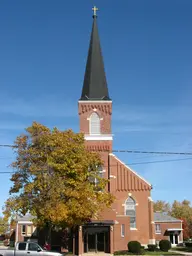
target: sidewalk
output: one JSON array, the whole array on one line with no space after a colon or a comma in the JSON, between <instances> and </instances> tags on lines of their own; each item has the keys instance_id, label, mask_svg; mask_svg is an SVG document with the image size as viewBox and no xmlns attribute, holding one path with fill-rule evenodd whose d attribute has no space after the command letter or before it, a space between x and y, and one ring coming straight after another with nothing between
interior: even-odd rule
<instances>
[{"instance_id":1,"label":"sidewalk","mask_svg":"<svg viewBox=\"0 0 192 256\"><path fill-rule=\"evenodd\" d=\"M170 252L177 253L188 256L192 255L192 252L183 252L185 251L181 252L183 251L178 251L170 250Z\"/></svg>"},{"instance_id":2,"label":"sidewalk","mask_svg":"<svg viewBox=\"0 0 192 256\"><path fill-rule=\"evenodd\" d=\"M0 245L0 250L3 249L7 249L9 247L2 245Z\"/></svg>"}]
</instances>

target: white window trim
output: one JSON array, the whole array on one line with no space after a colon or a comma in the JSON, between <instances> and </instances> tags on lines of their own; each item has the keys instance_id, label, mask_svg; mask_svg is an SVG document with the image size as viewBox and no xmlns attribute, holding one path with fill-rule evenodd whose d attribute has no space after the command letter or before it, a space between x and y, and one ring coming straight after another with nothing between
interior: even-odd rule
<instances>
[{"instance_id":1,"label":"white window trim","mask_svg":"<svg viewBox=\"0 0 192 256\"><path fill-rule=\"evenodd\" d=\"M137 228L130 228L130 230L137 230Z\"/></svg>"},{"instance_id":2,"label":"white window trim","mask_svg":"<svg viewBox=\"0 0 192 256\"><path fill-rule=\"evenodd\" d=\"M90 115L89 120L89 134L92 135L100 135L101 133L101 119L98 114L99 113L94 112ZM98 121L99 119L99 123L94 122L96 123L99 128L99 132L97 133L93 133L92 128L92 117L97 118L99 118L95 121Z\"/></svg>"},{"instance_id":3,"label":"white window trim","mask_svg":"<svg viewBox=\"0 0 192 256\"><path fill-rule=\"evenodd\" d=\"M26 231L27 235L27 236L31 236L33 234L32 225L27 225L27 233ZM29 233L28 231L29 227L31 231Z\"/></svg>"},{"instance_id":4,"label":"white window trim","mask_svg":"<svg viewBox=\"0 0 192 256\"><path fill-rule=\"evenodd\" d=\"M121 224L121 237L125 237L125 224ZM123 230L123 227L124 227L124 230ZM124 231L124 232L123 232Z\"/></svg>"},{"instance_id":5,"label":"white window trim","mask_svg":"<svg viewBox=\"0 0 192 256\"><path fill-rule=\"evenodd\" d=\"M26 236L27 235L26 228L27 230L27 225L23 224L25 225L21 225L21 236ZM23 226L25 226L25 232L23 232Z\"/></svg>"},{"instance_id":6,"label":"white window trim","mask_svg":"<svg viewBox=\"0 0 192 256\"><path fill-rule=\"evenodd\" d=\"M155 224L155 234L161 234L161 228L160 224ZM156 228L158 225L159 229Z\"/></svg>"},{"instance_id":7,"label":"white window trim","mask_svg":"<svg viewBox=\"0 0 192 256\"><path fill-rule=\"evenodd\" d=\"M126 215L126 202L130 197L133 201L134 199L135 205L135 227L131 227L131 224L130 226L130 230L137 230L136 226L137 228L136 215L136 208L137 204L135 200L132 196L130 196L125 200L124 209L124 215L130 218L130 216L128 215Z\"/></svg>"}]
</instances>

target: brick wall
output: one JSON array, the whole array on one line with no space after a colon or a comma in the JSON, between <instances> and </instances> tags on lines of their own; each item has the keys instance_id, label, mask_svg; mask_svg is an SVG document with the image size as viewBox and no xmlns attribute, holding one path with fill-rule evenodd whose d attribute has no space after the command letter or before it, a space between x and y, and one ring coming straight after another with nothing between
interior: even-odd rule
<instances>
[{"instance_id":1,"label":"brick wall","mask_svg":"<svg viewBox=\"0 0 192 256\"><path fill-rule=\"evenodd\" d=\"M18 224L17 229L18 227L18 232L17 230L15 231L19 233L16 234L17 239L18 237L18 242L22 242L23 241L27 238L28 238L32 237L36 229L36 227L32 224L27 224L23 223L25 224ZM23 226L25 226L25 233L21 232L23 231Z\"/></svg>"},{"instance_id":2,"label":"brick wall","mask_svg":"<svg viewBox=\"0 0 192 256\"><path fill-rule=\"evenodd\" d=\"M155 222L155 224L159 224L160 225L161 233L156 233L155 231L155 235L156 241L161 241L159 240L165 239L169 240L169 236L165 235L167 233L165 233L167 229L181 229L182 227L182 223L180 222ZM179 241L182 242L183 242L182 231L179 236Z\"/></svg>"},{"instance_id":3,"label":"brick wall","mask_svg":"<svg viewBox=\"0 0 192 256\"><path fill-rule=\"evenodd\" d=\"M87 120L95 110L96 110L96 112L102 120L101 121L101 133L104 134L111 134L111 122L112 106L112 102L107 102L103 101L98 103L90 102L79 102L78 106L80 119L80 132L84 133L85 134L89 134L89 120Z\"/></svg>"}]
</instances>

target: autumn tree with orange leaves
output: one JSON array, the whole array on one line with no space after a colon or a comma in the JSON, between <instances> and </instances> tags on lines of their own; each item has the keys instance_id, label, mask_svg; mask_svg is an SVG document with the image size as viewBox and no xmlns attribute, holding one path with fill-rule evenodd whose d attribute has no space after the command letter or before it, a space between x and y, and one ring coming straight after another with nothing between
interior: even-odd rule
<instances>
[{"instance_id":1,"label":"autumn tree with orange leaves","mask_svg":"<svg viewBox=\"0 0 192 256\"><path fill-rule=\"evenodd\" d=\"M13 184L10 190L10 197L5 204L4 214L8 216L17 214L24 215L28 212L37 217L36 224L40 226L74 227L82 224L91 218L98 218L99 214L105 207L109 207L113 201L113 196L105 190L106 185L108 181L100 177L98 167L102 166L102 162L99 155L95 152L90 152L86 150L83 134L75 134L72 130L61 131L56 128L52 130L41 124L34 122L31 127L26 128L26 134L18 136L15 142L14 151L16 155L16 160L11 165L15 171L11 178ZM97 184L90 182L97 179Z\"/></svg>"}]
</instances>

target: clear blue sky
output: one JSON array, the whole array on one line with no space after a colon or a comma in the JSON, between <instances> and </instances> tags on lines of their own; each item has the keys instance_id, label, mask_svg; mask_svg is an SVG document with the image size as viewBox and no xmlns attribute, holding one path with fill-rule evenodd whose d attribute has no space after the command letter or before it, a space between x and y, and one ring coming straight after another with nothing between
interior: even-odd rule
<instances>
[{"instance_id":1,"label":"clear blue sky","mask_svg":"<svg viewBox=\"0 0 192 256\"><path fill-rule=\"evenodd\" d=\"M14 139L18 135L35 120L51 127L57 126L61 129L71 128L78 132L78 119L77 102L80 96L83 80L92 23L92 13L91 9L94 3L99 7L98 18L98 23L110 95L113 100L113 119L114 149L162 151L192 151L192 103L191 99L192 91L192 14L192 0L186 0L154 0L91 1L61 0L32 0L0 0L0 86L1 90L0 111L0 144L13 143ZM160 199L169 201L191 199L192 157L178 156L160 156L122 153L117 155L154 186L152 195L154 200ZM8 171L7 167L14 158L10 149L0 148L0 172ZM9 174L1 174L0 199L0 207L7 198L10 185ZM135 165L130 164L156 161L185 159L184 160L160 163L147 163Z\"/></svg>"}]
</instances>

